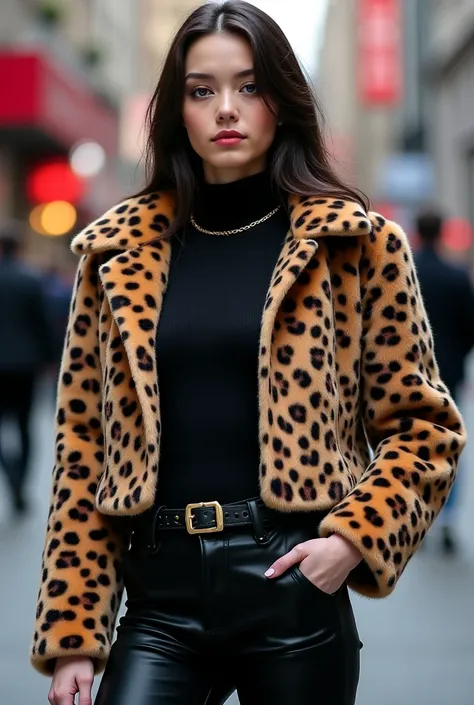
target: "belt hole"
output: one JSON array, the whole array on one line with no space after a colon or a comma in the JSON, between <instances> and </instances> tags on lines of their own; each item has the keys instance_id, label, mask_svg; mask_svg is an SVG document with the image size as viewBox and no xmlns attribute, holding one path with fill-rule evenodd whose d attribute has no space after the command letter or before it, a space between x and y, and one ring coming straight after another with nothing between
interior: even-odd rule
<instances>
[{"instance_id":1,"label":"belt hole","mask_svg":"<svg viewBox=\"0 0 474 705\"><path fill-rule=\"evenodd\" d=\"M205 518L207 518L208 513L206 512L203 513Z\"/></svg>"},{"instance_id":2,"label":"belt hole","mask_svg":"<svg viewBox=\"0 0 474 705\"><path fill-rule=\"evenodd\" d=\"M239 517L239 513L237 512L236 511L234 515L237 520Z\"/></svg>"},{"instance_id":3,"label":"belt hole","mask_svg":"<svg viewBox=\"0 0 474 705\"><path fill-rule=\"evenodd\" d=\"M225 514L225 518L229 518L229 514L227 511Z\"/></svg>"},{"instance_id":4,"label":"belt hole","mask_svg":"<svg viewBox=\"0 0 474 705\"><path fill-rule=\"evenodd\" d=\"M248 517L248 513L245 509L242 513L244 518L247 518Z\"/></svg>"}]
</instances>

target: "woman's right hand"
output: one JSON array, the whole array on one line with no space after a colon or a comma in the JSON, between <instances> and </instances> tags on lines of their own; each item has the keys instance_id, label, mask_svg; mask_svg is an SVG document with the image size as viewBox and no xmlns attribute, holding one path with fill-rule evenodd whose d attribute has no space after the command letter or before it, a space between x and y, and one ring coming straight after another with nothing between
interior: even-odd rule
<instances>
[{"instance_id":1,"label":"woman's right hand","mask_svg":"<svg viewBox=\"0 0 474 705\"><path fill-rule=\"evenodd\" d=\"M57 659L53 678L48 698L51 705L74 705L75 694L79 692L79 698L78 705L92 705L91 693L94 676L94 666L92 660L87 657L61 657Z\"/></svg>"}]
</instances>

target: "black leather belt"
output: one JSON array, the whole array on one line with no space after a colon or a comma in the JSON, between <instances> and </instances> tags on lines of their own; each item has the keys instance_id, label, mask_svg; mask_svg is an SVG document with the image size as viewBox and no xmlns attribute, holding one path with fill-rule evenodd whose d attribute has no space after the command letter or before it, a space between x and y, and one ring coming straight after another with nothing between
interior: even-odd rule
<instances>
[{"instance_id":1,"label":"black leather belt","mask_svg":"<svg viewBox=\"0 0 474 705\"><path fill-rule=\"evenodd\" d=\"M310 512L284 513L266 506L260 497L256 497L236 503L221 505L215 501L190 504L184 509L173 509L162 506L136 518L131 531L131 545L145 546L152 552L158 551L160 543L158 537L163 530L186 531L190 534L214 534L231 527L250 527L258 544L266 544L270 539L274 528L294 525L300 527L304 525L316 529L327 512Z\"/></svg>"},{"instance_id":2,"label":"black leather belt","mask_svg":"<svg viewBox=\"0 0 474 705\"><path fill-rule=\"evenodd\" d=\"M155 521L155 528L159 530L186 529L189 534L216 533L230 527L241 527L255 525L257 518L254 514L259 513L257 523L268 520L275 516L275 512L267 508L262 501L258 499L231 504L221 505L215 501L190 504L184 509L170 509L162 507L158 510Z\"/></svg>"}]
</instances>

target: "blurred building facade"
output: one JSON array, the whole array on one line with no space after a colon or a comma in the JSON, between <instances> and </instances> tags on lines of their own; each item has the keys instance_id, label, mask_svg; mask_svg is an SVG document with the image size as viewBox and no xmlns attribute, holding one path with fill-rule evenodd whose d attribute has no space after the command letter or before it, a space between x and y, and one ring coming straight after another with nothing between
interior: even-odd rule
<instances>
[{"instance_id":1,"label":"blurred building facade","mask_svg":"<svg viewBox=\"0 0 474 705\"><path fill-rule=\"evenodd\" d=\"M104 151L106 162L98 174L77 182L81 186L72 205L77 212L76 228L122 196L123 188L120 178L118 142L121 101L134 85L139 42L138 3L133 0L123 0L118 4L109 0L85 0L81 2L45 0L24 1L8 0L2 4L0 30L0 213L26 222L35 200L30 186L39 168L61 162L65 179L75 177L67 173L70 151L83 140L91 141ZM58 245L30 231L29 246L30 253L48 257ZM36 183L35 193L39 191L54 200L56 191L61 202L63 193L67 194L64 184ZM61 243L61 250L67 250L67 243Z\"/></svg>"},{"instance_id":2,"label":"blurred building facade","mask_svg":"<svg viewBox=\"0 0 474 705\"><path fill-rule=\"evenodd\" d=\"M120 152L122 159L132 167L134 171L128 170L130 191L139 191L143 177L143 172L141 158L143 153L145 134L143 127L146 109L157 84L164 60L172 38L188 14L200 4L199 0L141 0L139 23L140 39L137 57L137 74L133 88L123 101L120 140Z\"/></svg>"},{"instance_id":3,"label":"blurred building facade","mask_svg":"<svg viewBox=\"0 0 474 705\"><path fill-rule=\"evenodd\" d=\"M144 141L143 120L146 107L156 85L164 56L172 35L184 18L199 2L186 0L87 0L4 0L1 11L0 34L0 219L13 217L26 223L36 204L38 187L37 168L60 161L70 164L71 149L85 140L98 144L105 154L105 164L97 173L81 180L80 194L73 203L77 216L75 223L62 237L49 238L36 234L33 227L29 229L28 250L32 258L47 260L54 253L67 253L70 235L113 204L142 187L144 175L140 162ZM54 184L39 183L39 192L54 194ZM30 188L33 180L37 190Z\"/></svg>"},{"instance_id":4,"label":"blurred building facade","mask_svg":"<svg viewBox=\"0 0 474 705\"><path fill-rule=\"evenodd\" d=\"M144 88L150 91L153 90L158 80L159 72L173 36L186 17L200 4L199 0L143 0L142 23L141 60L140 73L142 77L141 81Z\"/></svg>"},{"instance_id":5,"label":"blurred building facade","mask_svg":"<svg viewBox=\"0 0 474 705\"><path fill-rule=\"evenodd\" d=\"M326 135L331 154L335 157L337 167L340 173L350 181L363 180L356 159L356 141L354 137L357 133L360 112L354 75L350 67L354 61L356 37L353 29L355 20L355 5L348 0L341 0L341 2L330 2L326 17L325 30L318 63L317 90L327 122Z\"/></svg>"},{"instance_id":6,"label":"blurred building facade","mask_svg":"<svg viewBox=\"0 0 474 705\"><path fill-rule=\"evenodd\" d=\"M362 31L359 25L363 3L358 0L330 0L326 18L326 26L320 52L317 86L327 119L328 131L327 136L329 145L336 158L336 166L342 175L367 193L375 200L382 198L382 190L379 186L380 177L387 155L391 152L395 139L396 124L393 118L393 100L368 102L363 94L364 90L361 77L361 49L360 42Z\"/></svg>"},{"instance_id":7,"label":"blurred building facade","mask_svg":"<svg viewBox=\"0 0 474 705\"><path fill-rule=\"evenodd\" d=\"M37 100L29 115L23 105L16 105L19 99L16 92L2 93L1 132L9 137L8 145L11 149L25 145L37 152L61 152L70 148L72 139L101 138L112 167L117 156L117 139L120 103L123 97L133 88L137 73L137 61L139 42L139 4L133 0L124 0L118 5L110 0L84 0L80 3L67 0L60 2L37 0L30 2L8 1L2 5L2 21L0 25L0 54L4 62L3 67L9 66L21 77L31 78L24 59L30 59L33 65L32 69L42 81L28 83L24 88L38 91L38 96L26 96L30 101ZM71 125L69 132L58 129L57 123L62 119ZM41 111L43 101L49 103L48 115ZM13 103L8 115L3 104L8 102ZM91 118L101 123L94 128ZM79 111L82 125L75 111Z\"/></svg>"},{"instance_id":8,"label":"blurred building facade","mask_svg":"<svg viewBox=\"0 0 474 705\"><path fill-rule=\"evenodd\" d=\"M429 49L429 56L436 109L434 113L432 146L436 165L438 193L441 202L446 210L474 222L474 0L438 0L433 18L432 34Z\"/></svg>"},{"instance_id":9,"label":"blurred building facade","mask_svg":"<svg viewBox=\"0 0 474 705\"><path fill-rule=\"evenodd\" d=\"M330 127L329 145L334 148L341 173L369 194L375 207L400 220L408 229L414 212L427 201L437 201L447 214L474 221L474 0L331 0L329 6L317 82Z\"/></svg>"}]
</instances>

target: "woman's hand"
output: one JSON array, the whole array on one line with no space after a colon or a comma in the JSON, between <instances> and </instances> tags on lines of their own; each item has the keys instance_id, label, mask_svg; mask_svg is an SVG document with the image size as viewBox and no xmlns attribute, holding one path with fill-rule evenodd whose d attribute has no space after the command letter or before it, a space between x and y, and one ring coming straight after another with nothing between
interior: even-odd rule
<instances>
[{"instance_id":1,"label":"woman's hand","mask_svg":"<svg viewBox=\"0 0 474 705\"><path fill-rule=\"evenodd\" d=\"M357 566L362 559L360 552L346 539L340 535L334 534L329 537L310 540L299 544L272 564L264 575L269 578L275 578L279 576L295 564L299 564L299 568L308 579L321 590L329 594L334 593L343 584L351 570Z\"/></svg>"},{"instance_id":2,"label":"woman's hand","mask_svg":"<svg viewBox=\"0 0 474 705\"><path fill-rule=\"evenodd\" d=\"M62 657L57 659L55 670L48 698L51 705L74 705L75 694L79 692L79 698L78 705L92 705L91 693L94 676L94 668L92 660L87 657L79 657Z\"/></svg>"}]
</instances>

